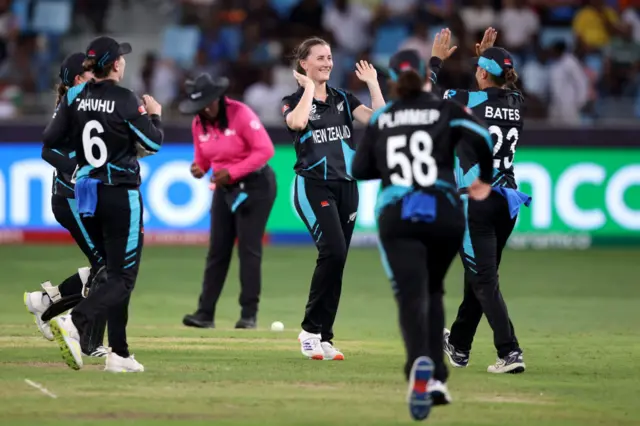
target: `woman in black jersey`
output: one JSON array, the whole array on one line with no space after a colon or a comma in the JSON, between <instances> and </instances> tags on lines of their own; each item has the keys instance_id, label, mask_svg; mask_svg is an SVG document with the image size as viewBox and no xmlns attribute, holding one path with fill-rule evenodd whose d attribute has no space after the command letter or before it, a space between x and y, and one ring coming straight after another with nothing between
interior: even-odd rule
<instances>
[{"instance_id":1,"label":"woman in black jersey","mask_svg":"<svg viewBox=\"0 0 640 426\"><path fill-rule=\"evenodd\" d=\"M479 91L452 89L445 91L444 97L465 105L486 123L492 136L493 166L492 192L486 202L478 203L463 196L467 225L460 254L465 270L464 298L459 308L457 317L450 330L444 329L444 348L452 367L464 367L468 365L472 343L479 323L484 313L493 331L497 361L486 369L491 373L521 373L525 371L523 354L500 289L498 272L504 248L514 228L520 207L531 203L531 197L517 190L514 168L514 158L523 128L524 98L514 85L518 78L512 56L507 50L493 46L497 36L497 30L488 27L480 44L476 44L476 81ZM477 174L477 160L473 154L464 149L458 149L457 154L458 166L456 170L458 188L464 193L469 184ZM446 28L434 40L434 51L430 63L434 83L443 63L456 49L450 46L450 31Z\"/></svg>"},{"instance_id":2,"label":"woman in black jersey","mask_svg":"<svg viewBox=\"0 0 640 426\"><path fill-rule=\"evenodd\" d=\"M375 113L357 149L353 162L353 176L360 180L381 179L381 188L376 207L382 263L394 290L407 357L404 372L409 384L408 402L411 416L418 421L427 418L433 405L445 405L451 401L446 384L448 372L444 363L442 332L444 326L443 289L445 275L461 244L465 227L462 205L455 186L454 173L454 150L461 138L479 157L479 177L469 186L469 196L480 201L489 195L492 175L489 132L472 116L469 110L452 101L444 100L423 89L428 82L426 65L414 50L397 52L391 60L389 73L394 100Z\"/></svg>"},{"instance_id":3,"label":"woman in black jersey","mask_svg":"<svg viewBox=\"0 0 640 426\"><path fill-rule=\"evenodd\" d=\"M89 339L88 330L96 318L107 315L110 352L106 357L105 370L111 372L143 372L144 368L129 351L126 332L129 302L138 274L143 248L143 205L139 187L141 183L139 157L156 153L161 147L163 136L160 117L162 108L152 97L145 95L142 101L131 91L117 84L123 79L126 63L124 56L132 51L129 43L120 43L109 37L98 37L89 44L83 66L94 74L94 79L70 89L43 134L43 142L46 148L56 149L70 138L75 149L78 166L74 174L76 199L80 216L106 265L107 282L89 293L69 314L57 317L50 322L52 332L66 362L73 370L83 367L82 353Z\"/></svg>"},{"instance_id":4,"label":"woman in black jersey","mask_svg":"<svg viewBox=\"0 0 640 426\"><path fill-rule=\"evenodd\" d=\"M344 360L344 355L333 346L333 326L337 312L341 293L343 273L357 214L359 197L357 184L351 175L351 163L355 150L353 138L353 120L366 124L374 113L372 109L364 105L350 93L327 85L333 66L331 48L327 42L318 38L311 38L301 43L296 53L296 69L293 73L300 87L294 94L283 98L282 111L288 128L293 136L297 157L295 166L296 178L294 193L294 202L296 209L309 231L318 249L318 256L299 338L302 354L310 359L323 360ZM374 110L385 105L379 85L375 68L363 60L356 64L356 73L359 79L368 85Z\"/></svg>"},{"instance_id":5,"label":"woman in black jersey","mask_svg":"<svg viewBox=\"0 0 640 426\"><path fill-rule=\"evenodd\" d=\"M71 308L81 300L83 288L87 287L103 264L102 258L97 252L93 243L80 219L74 192L74 185L71 178L77 165L74 148L70 146L66 148L54 149L43 147L42 158L54 167L51 204L52 211L58 223L66 228L89 261L91 268L85 267L79 268L77 273L67 278L59 286L52 286L49 281L42 284L43 291L28 292L24 293L24 302L27 309L34 317L36 325L45 338L54 341L48 320L50 315L55 315L54 311L60 313ZM94 75L89 71L85 71L82 65L86 55L80 52L69 55L61 65L59 76L60 82L57 87L56 107L63 100L69 88L90 80ZM92 342L86 355L97 357L104 357L109 352L102 344L106 323L105 319L99 319L92 327Z\"/></svg>"}]
</instances>

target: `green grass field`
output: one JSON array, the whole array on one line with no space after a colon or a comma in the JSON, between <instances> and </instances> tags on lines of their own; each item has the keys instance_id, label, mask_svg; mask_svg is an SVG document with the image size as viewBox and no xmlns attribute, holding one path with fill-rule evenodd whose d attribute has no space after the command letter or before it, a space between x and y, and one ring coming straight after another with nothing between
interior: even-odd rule
<instances>
[{"instance_id":1,"label":"green grass field","mask_svg":"<svg viewBox=\"0 0 640 426\"><path fill-rule=\"evenodd\" d=\"M41 280L59 281L84 262L75 247L0 247L0 424L13 425L211 425L390 425L411 423L404 400L406 387L401 374L404 354L397 326L395 305L375 249L353 249L347 266L342 303L336 326L336 346L345 352L345 362L317 362L302 359L296 339L315 256L313 248L268 248L265 253L263 294L258 331L232 330L239 313L237 267L234 262L218 311L217 329L205 331L183 328L180 318L195 308L206 248L147 248L131 306L129 334L132 351L145 366L145 374L114 375L101 371L104 361L85 358L85 369L76 372L65 367L56 345L41 338L21 301L24 290L36 290ZM485 368L496 360L490 330L483 320L468 369L453 371L449 384L455 404L434 409L428 422L439 425L640 425L640 405L636 402L640 391L640 251L610 249L584 251L506 252L501 273L502 286L523 348L528 369L522 376L491 376ZM447 318L450 325L461 296L461 268L457 259L447 281ZM54 399L25 384L25 378L37 382L59 397ZM285 323L284 333L269 332L269 324L277 319Z\"/></svg>"}]
</instances>

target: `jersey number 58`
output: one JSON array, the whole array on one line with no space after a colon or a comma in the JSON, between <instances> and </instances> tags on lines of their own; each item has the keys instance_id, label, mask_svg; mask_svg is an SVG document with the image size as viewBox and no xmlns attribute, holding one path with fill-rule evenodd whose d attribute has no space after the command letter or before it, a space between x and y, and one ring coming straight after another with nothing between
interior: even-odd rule
<instances>
[{"instance_id":1,"label":"jersey number 58","mask_svg":"<svg viewBox=\"0 0 640 426\"><path fill-rule=\"evenodd\" d=\"M389 137L387 141L387 164L389 171L399 166L400 168L400 173L396 172L391 174L390 179L391 183L395 185L407 187L416 184L421 187L427 187L431 186L436 182L438 173L435 159L431 156L433 147L433 141L429 133L424 131L415 131L408 139L406 135L398 135ZM407 138L409 145L409 150L411 157L400 151L407 146Z\"/></svg>"},{"instance_id":2,"label":"jersey number 58","mask_svg":"<svg viewBox=\"0 0 640 426\"><path fill-rule=\"evenodd\" d=\"M85 124L82 134L82 142L84 155L87 163L95 168L103 167L107 160L107 148L105 142L99 136L92 136L92 132L95 131L99 135L104 133L104 129L100 122L96 120L91 120ZM95 157L93 148L98 147L99 154L97 158Z\"/></svg>"}]
</instances>

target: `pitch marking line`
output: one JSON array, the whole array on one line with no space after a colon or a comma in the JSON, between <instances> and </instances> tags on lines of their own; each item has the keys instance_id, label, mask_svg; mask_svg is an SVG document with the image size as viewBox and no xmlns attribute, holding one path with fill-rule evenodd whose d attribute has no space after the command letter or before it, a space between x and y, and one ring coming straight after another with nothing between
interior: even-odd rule
<instances>
[{"instance_id":1,"label":"pitch marking line","mask_svg":"<svg viewBox=\"0 0 640 426\"><path fill-rule=\"evenodd\" d=\"M38 390L44 394L56 400L57 396L45 388L43 386L28 379L25 379L25 383L34 388Z\"/></svg>"}]
</instances>

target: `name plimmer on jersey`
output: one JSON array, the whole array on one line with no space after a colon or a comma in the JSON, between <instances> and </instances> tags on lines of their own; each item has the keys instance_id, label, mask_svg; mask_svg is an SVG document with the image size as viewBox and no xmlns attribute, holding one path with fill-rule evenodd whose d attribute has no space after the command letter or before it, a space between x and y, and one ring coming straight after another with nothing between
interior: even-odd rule
<instances>
[{"instance_id":1,"label":"name plimmer on jersey","mask_svg":"<svg viewBox=\"0 0 640 426\"><path fill-rule=\"evenodd\" d=\"M398 110L393 112L381 114L378 120L378 125L381 130L386 127L391 128L406 125L430 125L438 121L440 117L440 111L435 109L406 109L404 110Z\"/></svg>"}]
</instances>

